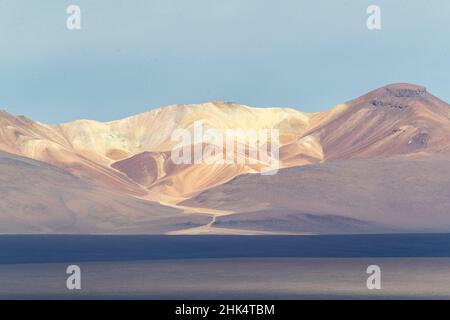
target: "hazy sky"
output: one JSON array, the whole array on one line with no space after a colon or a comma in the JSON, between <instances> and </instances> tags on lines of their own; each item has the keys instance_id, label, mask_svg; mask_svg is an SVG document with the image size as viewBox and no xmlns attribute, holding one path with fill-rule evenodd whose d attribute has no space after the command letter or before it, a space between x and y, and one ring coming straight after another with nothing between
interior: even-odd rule
<instances>
[{"instance_id":1,"label":"hazy sky","mask_svg":"<svg viewBox=\"0 0 450 320\"><path fill-rule=\"evenodd\" d=\"M80 118L111 120L173 103L195 103L217 100L233 101L255 106L289 106L304 111L320 111L376 88L392 82L410 82L425 85L432 93L450 102L450 0L350 0L346 1L328 0L133 0L0 0L0 107L14 114L21 114L48 123L62 122ZM71 4L80 5L82 12L82 30L70 31L66 28L66 7ZM382 31L371 31L366 28L366 8L371 4L380 5L382 15Z\"/></svg>"}]
</instances>

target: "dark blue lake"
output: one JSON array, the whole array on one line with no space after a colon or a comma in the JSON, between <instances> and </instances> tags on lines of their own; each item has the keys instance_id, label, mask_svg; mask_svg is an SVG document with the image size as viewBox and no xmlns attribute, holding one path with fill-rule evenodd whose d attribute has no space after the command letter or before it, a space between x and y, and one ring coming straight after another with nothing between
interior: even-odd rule
<instances>
[{"instance_id":1,"label":"dark blue lake","mask_svg":"<svg viewBox=\"0 0 450 320\"><path fill-rule=\"evenodd\" d=\"M314 236L166 236L112 236L106 235L96 236L52 235L0 235L0 264L27 263L41 263L80 261L129 261L175 259L217 258L304 257L356 258L369 257L450 257L450 234L398 234L394 235L358 235Z\"/></svg>"}]
</instances>

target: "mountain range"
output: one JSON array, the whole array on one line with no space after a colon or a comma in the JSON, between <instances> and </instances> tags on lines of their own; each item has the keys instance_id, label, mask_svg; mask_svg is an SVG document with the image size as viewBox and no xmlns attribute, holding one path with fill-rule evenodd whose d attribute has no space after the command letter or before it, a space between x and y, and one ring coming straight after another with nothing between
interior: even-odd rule
<instances>
[{"instance_id":1,"label":"mountain range","mask_svg":"<svg viewBox=\"0 0 450 320\"><path fill-rule=\"evenodd\" d=\"M195 105L171 105L120 120L108 122L81 120L55 125L49 125L2 111L0 117L0 233L131 234L324 234L347 233L450 232L450 105L429 93L425 87L409 84L391 84L323 112L305 113L289 108L253 108L235 103L213 102ZM192 132L198 120L207 128L228 129L278 129L280 137L280 170L274 175L260 175L263 163L174 164L170 153L176 146L171 134L179 128Z\"/></svg>"}]
</instances>

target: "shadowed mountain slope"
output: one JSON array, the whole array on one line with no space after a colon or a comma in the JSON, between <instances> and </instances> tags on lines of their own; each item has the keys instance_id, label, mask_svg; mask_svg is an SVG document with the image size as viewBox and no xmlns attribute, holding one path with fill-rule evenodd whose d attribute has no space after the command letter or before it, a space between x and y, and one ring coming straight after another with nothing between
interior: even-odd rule
<instances>
[{"instance_id":1,"label":"shadowed mountain slope","mask_svg":"<svg viewBox=\"0 0 450 320\"><path fill-rule=\"evenodd\" d=\"M0 157L0 233L81 233L85 234L100 233L163 233L181 228L186 228L204 224L210 221L210 217L192 214L187 215L176 209L170 208L100 188L80 178L76 177L48 164L33 160L1 152Z\"/></svg>"},{"instance_id":2,"label":"shadowed mountain slope","mask_svg":"<svg viewBox=\"0 0 450 320\"><path fill-rule=\"evenodd\" d=\"M228 183L204 192L182 204L189 206L199 206L232 211L237 213L218 217L213 226L282 232L344 233L417 232L449 232L450 226L450 160L409 160L389 159L387 160L351 160L284 169L274 176L249 175L241 176Z\"/></svg>"}]
</instances>

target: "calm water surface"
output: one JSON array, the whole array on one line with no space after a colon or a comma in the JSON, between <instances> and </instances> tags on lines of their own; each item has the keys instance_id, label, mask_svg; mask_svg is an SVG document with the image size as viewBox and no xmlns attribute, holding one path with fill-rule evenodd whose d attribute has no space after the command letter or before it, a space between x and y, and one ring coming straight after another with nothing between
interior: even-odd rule
<instances>
[{"instance_id":1,"label":"calm water surface","mask_svg":"<svg viewBox=\"0 0 450 320\"><path fill-rule=\"evenodd\" d=\"M431 298L450 299L450 234L421 235L362 235L340 236L37 236L0 236L0 298L7 299L95 299L281 299L411 298ZM80 265L82 272L82 290L74 292L66 289L66 267L70 264ZM380 265L382 272L382 290L368 290L366 286L366 268L373 264Z\"/></svg>"}]
</instances>

